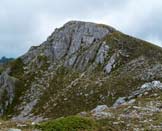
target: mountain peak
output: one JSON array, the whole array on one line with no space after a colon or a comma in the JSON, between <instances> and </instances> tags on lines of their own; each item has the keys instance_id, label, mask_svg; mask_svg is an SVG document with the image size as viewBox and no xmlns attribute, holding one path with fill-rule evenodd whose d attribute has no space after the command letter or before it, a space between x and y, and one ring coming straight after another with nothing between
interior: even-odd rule
<instances>
[{"instance_id":1,"label":"mountain peak","mask_svg":"<svg viewBox=\"0 0 162 131\"><path fill-rule=\"evenodd\" d=\"M0 77L0 83L1 87L0 98L0 115L11 115L12 119L17 120L41 120L44 118L55 118L75 114L87 110L93 109L96 105L105 104L111 107L117 99L124 96L129 96L130 93L137 90L141 86L147 82L162 80L162 49L159 47L138 39L132 37L122 33L111 27L105 25L79 21L70 21L61 27L55 30L48 39L39 46L32 47L26 54L8 64L6 71L4 69Z\"/></svg>"},{"instance_id":2,"label":"mountain peak","mask_svg":"<svg viewBox=\"0 0 162 131\"><path fill-rule=\"evenodd\" d=\"M88 25L91 26L99 26L105 28L109 28L109 30L114 30L116 29L112 27L104 24L100 24L92 22L80 21L74 20L72 20L67 22L63 25L66 26L82 26L80 25L85 26L87 27Z\"/></svg>"},{"instance_id":3,"label":"mountain peak","mask_svg":"<svg viewBox=\"0 0 162 131\"><path fill-rule=\"evenodd\" d=\"M39 55L43 53L41 51L44 50L43 54L52 60L55 61L62 59L70 59L70 62L66 62L64 63L69 63L71 67L74 63L75 59L73 54L77 55L76 54L80 51L79 50L88 48L92 46L93 44L98 45L100 45L95 43L97 43L107 35L108 35L116 31L114 28L110 27L105 25L92 23L91 22L73 21L69 21L60 28L56 29L55 30L47 40L40 46L38 48L36 47L31 48L29 52L22 57L25 57L25 63L28 63L27 59L28 60L30 61L35 55ZM40 51L39 54L38 51ZM36 52L38 53L34 53L35 52ZM72 57L73 55L73 59Z\"/></svg>"}]
</instances>

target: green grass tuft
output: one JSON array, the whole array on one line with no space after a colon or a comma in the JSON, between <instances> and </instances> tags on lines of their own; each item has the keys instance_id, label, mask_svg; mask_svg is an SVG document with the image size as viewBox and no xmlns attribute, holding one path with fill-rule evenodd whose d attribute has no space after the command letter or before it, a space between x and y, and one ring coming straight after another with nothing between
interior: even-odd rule
<instances>
[{"instance_id":1,"label":"green grass tuft","mask_svg":"<svg viewBox=\"0 0 162 131\"><path fill-rule=\"evenodd\" d=\"M95 130L97 126L96 122L92 119L83 117L75 116L68 116L70 117L61 118L47 122L43 123L37 127L39 128L43 131L81 131L85 130L87 131L91 131Z\"/></svg>"}]
</instances>

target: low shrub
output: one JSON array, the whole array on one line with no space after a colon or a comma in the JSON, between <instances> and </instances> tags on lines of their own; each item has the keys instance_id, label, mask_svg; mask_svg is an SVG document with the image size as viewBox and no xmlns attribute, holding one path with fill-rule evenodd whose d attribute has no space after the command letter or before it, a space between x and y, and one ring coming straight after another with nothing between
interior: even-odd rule
<instances>
[{"instance_id":1,"label":"low shrub","mask_svg":"<svg viewBox=\"0 0 162 131\"><path fill-rule=\"evenodd\" d=\"M84 131L84 130L88 131L92 131L96 129L97 125L94 120L91 120L93 119L77 116L67 116L69 117L62 118L58 118L58 119L42 123L37 127L43 131Z\"/></svg>"}]
</instances>

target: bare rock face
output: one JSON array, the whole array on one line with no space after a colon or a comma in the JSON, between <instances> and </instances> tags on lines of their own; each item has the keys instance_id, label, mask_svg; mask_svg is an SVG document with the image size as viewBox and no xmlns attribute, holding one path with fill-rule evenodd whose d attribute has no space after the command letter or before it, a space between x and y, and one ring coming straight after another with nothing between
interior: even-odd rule
<instances>
[{"instance_id":1,"label":"bare rock face","mask_svg":"<svg viewBox=\"0 0 162 131\"><path fill-rule=\"evenodd\" d=\"M119 57L119 53L118 52L113 54L105 67L105 71L108 75L110 73L113 68L114 68L116 63L116 59Z\"/></svg>"},{"instance_id":2,"label":"bare rock face","mask_svg":"<svg viewBox=\"0 0 162 131\"><path fill-rule=\"evenodd\" d=\"M71 21L67 23L66 23L62 28L56 29L52 35L41 45L37 47L33 47L29 50L30 51L23 56L22 57L24 63L28 63L39 55L42 54L46 56L52 60L50 61L56 62L60 61L64 59L65 59L64 64L66 66L74 67L77 69L81 70L85 70L85 68L91 60L95 59L96 53L98 52L96 60L97 63L103 63L103 62L108 50L108 46L104 44L106 43L101 44L98 42L102 39L107 35L110 34L116 30L111 27L87 22L75 21ZM82 67L78 66L80 65L84 66ZM99 52L98 51L98 47L99 49L100 47ZM79 55L82 54L84 55Z\"/></svg>"},{"instance_id":3,"label":"bare rock face","mask_svg":"<svg viewBox=\"0 0 162 131\"><path fill-rule=\"evenodd\" d=\"M0 115L2 115L4 113L8 106L9 105L12 103L14 98L15 93L14 89L15 91L15 85L16 79L11 77L6 73L8 72L3 72L0 76Z\"/></svg>"},{"instance_id":4,"label":"bare rock face","mask_svg":"<svg viewBox=\"0 0 162 131\"><path fill-rule=\"evenodd\" d=\"M96 119L102 119L110 117L112 114L108 112L105 111L109 109L108 108L107 105L98 105L97 107L92 110L91 111L91 115Z\"/></svg>"},{"instance_id":5,"label":"bare rock face","mask_svg":"<svg viewBox=\"0 0 162 131\"><path fill-rule=\"evenodd\" d=\"M153 82L149 82L145 83L138 89L134 91L127 97L119 97L115 102L113 105L113 107L117 107L125 104L131 104L135 102L135 98L140 97L144 95L145 95L149 94L147 93L153 91L158 91L156 90L161 91L162 89L162 83L159 81L151 81Z\"/></svg>"}]
</instances>

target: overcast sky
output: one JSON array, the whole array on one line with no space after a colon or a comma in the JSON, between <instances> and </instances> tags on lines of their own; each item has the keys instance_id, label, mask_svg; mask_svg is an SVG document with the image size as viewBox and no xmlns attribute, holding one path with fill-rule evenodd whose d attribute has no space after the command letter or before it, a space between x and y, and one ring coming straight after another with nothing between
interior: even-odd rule
<instances>
[{"instance_id":1,"label":"overcast sky","mask_svg":"<svg viewBox=\"0 0 162 131\"><path fill-rule=\"evenodd\" d=\"M162 0L0 0L0 56L15 57L19 56L26 52L32 45L39 45L53 32L56 27L60 27L65 23L70 20L78 20L95 22L110 25L123 32L143 39L154 43L158 45L162 46Z\"/></svg>"}]
</instances>

